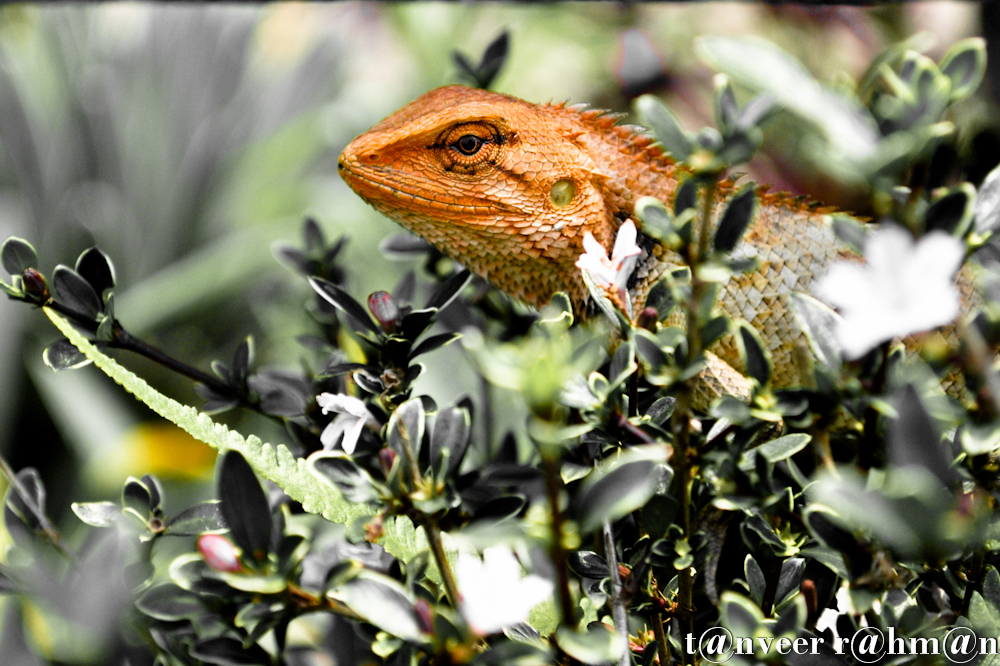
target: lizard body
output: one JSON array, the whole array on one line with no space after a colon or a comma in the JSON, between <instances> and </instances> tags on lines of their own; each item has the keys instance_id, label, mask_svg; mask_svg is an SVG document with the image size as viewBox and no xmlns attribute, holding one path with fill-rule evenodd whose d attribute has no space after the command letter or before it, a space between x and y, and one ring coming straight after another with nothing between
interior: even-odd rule
<instances>
[{"instance_id":1,"label":"lizard body","mask_svg":"<svg viewBox=\"0 0 1000 666\"><path fill-rule=\"evenodd\" d=\"M644 195L672 204L682 171L640 127L616 124L622 115L566 104L533 104L508 95L460 86L434 89L393 114L353 141L342 153L338 167L347 184L374 207L508 293L538 307L546 303L555 291L567 292L579 317L594 312L576 263L587 230L607 249L613 244L618 227L633 215L633 204ZM789 291L809 292L812 281L839 258L860 258L834 236L827 210L787 194L774 194L761 187L757 218L734 252L759 260L754 271L733 277L723 286L719 304L728 316L747 320L760 332L775 364L771 383L778 388L800 383L793 350L803 339L786 304ZM642 256L632 280L634 305L641 308L651 285L681 260L660 244L644 238ZM734 369L742 367L739 353L730 335L711 349ZM746 383L737 374L721 368L721 375L708 381L729 392ZM720 183L713 207L719 212L735 189L731 180ZM959 279L963 294L971 293L971 278L964 270Z\"/></svg>"}]
</instances>

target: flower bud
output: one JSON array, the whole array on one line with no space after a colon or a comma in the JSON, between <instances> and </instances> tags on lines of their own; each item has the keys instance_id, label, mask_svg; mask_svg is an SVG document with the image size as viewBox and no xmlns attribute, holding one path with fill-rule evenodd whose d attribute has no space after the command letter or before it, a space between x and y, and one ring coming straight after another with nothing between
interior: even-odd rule
<instances>
[{"instance_id":1,"label":"flower bud","mask_svg":"<svg viewBox=\"0 0 1000 666\"><path fill-rule=\"evenodd\" d=\"M37 302L43 302L49 300L50 294L45 280L40 272L33 268L29 268L24 270L22 275L24 290L30 296Z\"/></svg>"},{"instance_id":2,"label":"flower bud","mask_svg":"<svg viewBox=\"0 0 1000 666\"><path fill-rule=\"evenodd\" d=\"M431 606L424 598L418 598L414 605L416 618L422 632L430 634L434 633L434 626Z\"/></svg>"},{"instance_id":3,"label":"flower bud","mask_svg":"<svg viewBox=\"0 0 1000 666\"><path fill-rule=\"evenodd\" d=\"M384 291L377 291L370 295L367 302L369 310L375 318L384 331L391 333L396 330L396 324L399 317L399 310L390 294Z\"/></svg>"},{"instance_id":4,"label":"flower bud","mask_svg":"<svg viewBox=\"0 0 1000 666\"><path fill-rule=\"evenodd\" d=\"M197 549L211 568L221 572L235 572L240 571L242 567L240 563L237 550L233 544L223 536L215 534L202 534L197 541Z\"/></svg>"},{"instance_id":5,"label":"flower bud","mask_svg":"<svg viewBox=\"0 0 1000 666\"><path fill-rule=\"evenodd\" d=\"M637 326L651 332L656 332L658 320L658 312L656 308L650 307L645 307L639 314L637 318Z\"/></svg>"},{"instance_id":6,"label":"flower bud","mask_svg":"<svg viewBox=\"0 0 1000 666\"><path fill-rule=\"evenodd\" d=\"M379 453L379 460L380 466L385 477L388 478L393 465L396 459L396 452L390 448L382 448Z\"/></svg>"}]
</instances>

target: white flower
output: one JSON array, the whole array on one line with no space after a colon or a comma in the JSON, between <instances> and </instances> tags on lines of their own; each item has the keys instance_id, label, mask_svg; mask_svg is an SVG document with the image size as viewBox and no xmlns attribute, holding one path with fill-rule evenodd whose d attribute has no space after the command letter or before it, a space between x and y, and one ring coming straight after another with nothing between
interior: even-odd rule
<instances>
[{"instance_id":1,"label":"white flower","mask_svg":"<svg viewBox=\"0 0 1000 666\"><path fill-rule=\"evenodd\" d=\"M499 632L504 628L525 621L531 609L551 594L553 586L550 581L535 575L522 576L521 568L508 545L497 545L484 549L484 560L460 551L456 567L456 571L461 598L461 610L469 625L480 634L487 635Z\"/></svg>"},{"instance_id":2,"label":"white flower","mask_svg":"<svg viewBox=\"0 0 1000 666\"><path fill-rule=\"evenodd\" d=\"M341 446L346 453L351 454L355 449L357 442L366 423L376 425L377 422L368 410L363 401L356 398L340 394L323 393L317 396L317 404L321 407L324 414L332 412L338 413L336 418L326 427L321 435L321 442L326 450L330 449L343 432L344 436Z\"/></svg>"},{"instance_id":3,"label":"white flower","mask_svg":"<svg viewBox=\"0 0 1000 666\"><path fill-rule=\"evenodd\" d=\"M959 296L953 277L963 261L965 250L962 242L941 231L934 231L916 241L906 229L890 224L874 234L867 243L865 251L866 264L838 262L814 284L813 293L840 310L843 318L837 329L837 336L846 358L857 359L884 341L938 327L954 320L959 315Z\"/></svg>"},{"instance_id":4,"label":"white flower","mask_svg":"<svg viewBox=\"0 0 1000 666\"><path fill-rule=\"evenodd\" d=\"M623 303L627 302L627 282L642 251L636 244L637 230L632 220L627 220L619 229L610 260L605 250L589 231L585 232L583 240L584 252L576 263L576 267L588 272L595 283L606 288L614 287Z\"/></svg>"}]
</instances>

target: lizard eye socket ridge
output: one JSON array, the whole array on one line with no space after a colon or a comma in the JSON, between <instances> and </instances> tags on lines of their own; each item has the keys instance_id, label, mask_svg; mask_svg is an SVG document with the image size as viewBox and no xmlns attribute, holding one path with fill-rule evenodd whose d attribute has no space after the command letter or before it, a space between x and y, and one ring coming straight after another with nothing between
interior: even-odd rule
<instances>
[{"instance_id":1,"label":"lizard eye socket ridge","mask_svg":"<svg viewBox=\"0 0 1000 666\"><path fill-rule=\"evenodd\" d=\"M453 145L458 151L464 155L469 156L475 155L481 149L485 142L482 138L472 134L468 134L459 138Z\"/></svg>"}]
</instances>

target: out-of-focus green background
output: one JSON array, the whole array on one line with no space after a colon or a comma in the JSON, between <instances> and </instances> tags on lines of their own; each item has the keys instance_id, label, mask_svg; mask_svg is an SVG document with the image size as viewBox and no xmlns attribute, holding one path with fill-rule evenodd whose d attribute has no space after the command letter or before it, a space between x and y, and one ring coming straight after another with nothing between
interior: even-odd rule
<instances>
[{"instance_id":1,"label":"out-of-focus green background","mask_svg":"<svg viewBox=\"0 0 1000 666\"><path fill-rule=\"evenodd\" d=\"M311 328L303 309L309 287L274 261L269 248L274 240L298 241L303 215L313 214L331 238L346 233L351 241L342 256L349 275L349 290L360 299L376 289L390 290L411 264L390 262L377 251L380 240L400 230L354 196L336 175L336 157L346 143L389 113L430 88L459 81L450 53L456 48L475 60L502 28L510 31L512 52L494 87L536 102L567 99L627 111L631 97L646 90L661 94L691 129L711 122L712 74L694 55L693 40L700 35L760 35L791 51L820 79L835 83L843 73L856 78L886 45L926 30L935 38L927 53L937 59L953 42L968 36L997 34L1000 11L978 4L937 2L876 8L811 8L741 4L642 5L587 3L566 6L422 4L285 4L257 7L197 7L126 4L57 7L11 6L0 8L0 239L17 234L37 247L47 276L58 262L71 265L82 250L97 243L118 267L117 315L132 332L201 368L215 358L228 359L243 336L254 334L261 366L295 367L306 353L293 339ZM49 510L72 541L80 526L68 511L70 501L112 498L128 474L155 473L173 485L167 506L175 511L209 492L214 456L208 448L178 435L92 368L55 374L41 363L41 350L58 336L42 315L19 304L0 302L0 453L16 467L38 466L49 490ZM802 167L788 120L777 119L752 170L756 179L853 209L865 198ZM1000 123L991 89L1000 92L1000 57L993 53L985 89L956 109L962 159L974 179L1000 160ZM429 370L417 390L445 403L477 391L477 380L457 345L428 358ZM200 404L189 383L143 361L121 357L158 387L187 403ZM231 413L226 422L275 442L286 436L272 424L251 416Z\"/></svg>"}]
</instances>

